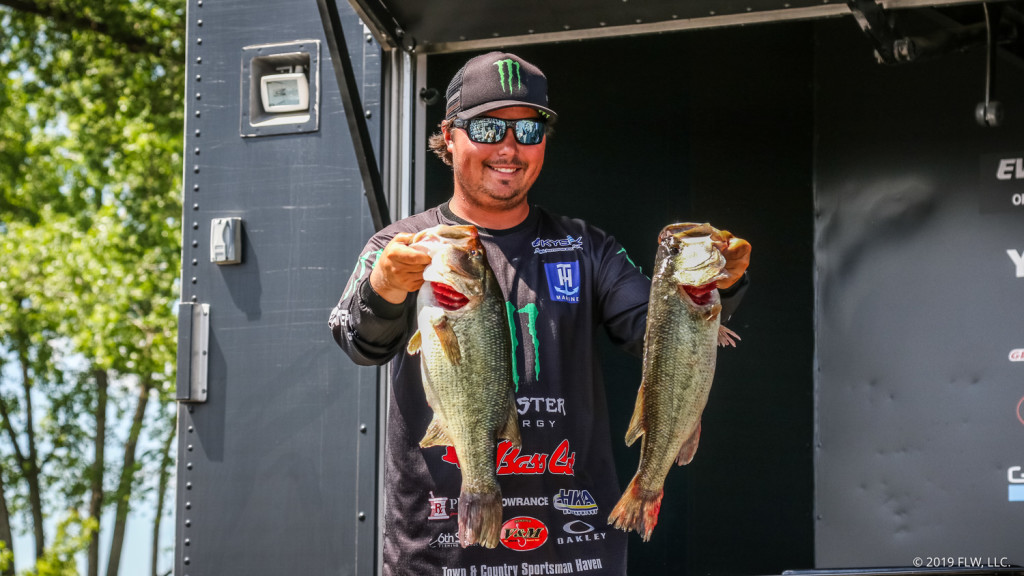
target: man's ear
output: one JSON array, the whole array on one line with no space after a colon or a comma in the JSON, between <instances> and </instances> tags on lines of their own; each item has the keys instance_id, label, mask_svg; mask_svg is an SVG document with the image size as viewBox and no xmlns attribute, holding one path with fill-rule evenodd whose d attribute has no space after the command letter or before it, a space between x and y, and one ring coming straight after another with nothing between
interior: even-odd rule
<instances>
[{"instance_id":1,"label":"man's ear","mask_svg":"<svg viewBox=\"0 0 1024 576\"><path fill-rule=\"evenodd\" d=\"M442 127L442 132L447 148L449 152L453 152L453 148L454 146L452 130L450 126L446 127Z\"/></svg>"}]
</instances>

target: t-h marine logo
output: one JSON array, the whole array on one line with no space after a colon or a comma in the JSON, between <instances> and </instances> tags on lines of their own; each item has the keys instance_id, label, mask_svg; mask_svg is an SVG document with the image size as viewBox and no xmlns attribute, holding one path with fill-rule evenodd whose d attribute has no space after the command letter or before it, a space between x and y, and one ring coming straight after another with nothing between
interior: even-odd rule
<instances>
[{"instance_id":1,"label":"t-h marine logo","mask_svg":"<svg viewBox=\"0 0 1024 576\"><path fill-rule=\"evenodd\" d=\"M580 282L579 262L563 262L545 263L545 271L548 279L549 293L550 298L555 301L574 303L579 302Z\"/></svg>"},{"instance_id":2,"label":"t-h marine logo","mask_svg":"<svg viewBox=\"0 0 1024 576\"><path fill-rule=\"evenodd\" d=\"M520 64L516 60L510 59L502 59L493 64L498 67L499 79L502 91L506 91L506 86L508 92L511 93L515 90L522 89L520 73Z\"/></svg>"}]
</instances>

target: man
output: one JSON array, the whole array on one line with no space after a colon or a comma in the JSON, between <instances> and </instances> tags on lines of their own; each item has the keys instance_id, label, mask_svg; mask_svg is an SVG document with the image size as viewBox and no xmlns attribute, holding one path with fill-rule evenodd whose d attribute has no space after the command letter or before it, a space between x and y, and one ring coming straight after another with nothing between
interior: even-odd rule
<instances>
[{"instance_id":1,"label":"man","mask_svg":"<svg viewBox=\"0 0 1024 576\"><path fill-rule=\"evenodd\" d=\"M605 520L621 493L614 469L604 391L594 347L599 327L605 330L613 342L638 355L642 349L650 281L634 266L616 239L582 221L553 215L527 201L528 192L542 169L547 140L545 128L558 118L547 102L547 79L537 67L514 55L494 52L471 59L456 75L448 88L446 117L430 146L454 171L454 191L449 202L386 227L369 241L329 322L336 340L357 364L374 365L391 361L392 387L389 403L385 479L384 573L388 575L575 573L622 575L626 569L626 533L611 529ZM520 415L522 449L498 446L497 467L504 500L503 520L523 519L502 531L502 544L493 549L458 546L456 511L461 478L455 455L444 447L418 448L432 414L423 392L418 357L404 353L406 343L415 330L415 301L429 257L409 245L414 232L440 224L476 224L489 261L507 302L515 359L516 407ZM726 319L745 288L750 245L735 237L725 249L729 279L721 284Z\"/></svg>"}]
</instances>

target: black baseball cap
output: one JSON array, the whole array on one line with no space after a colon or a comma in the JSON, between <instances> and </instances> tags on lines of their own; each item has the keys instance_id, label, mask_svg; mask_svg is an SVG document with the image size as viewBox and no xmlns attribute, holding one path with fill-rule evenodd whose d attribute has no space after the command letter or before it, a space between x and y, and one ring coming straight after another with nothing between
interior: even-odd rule
<instances>
[{"instance_id":1,"label":"black baseball cap","mask_svg":"<svg viewBox=\"0 0 1024 576\"><path fill-rule=\"evenodd\" d=\"M526 106L537 110L550 124L556 120L557 114L548 107L546 75L536 66L513 54L498 52L491 52L471 59L455 74L446 92L447 106L445 118L449 120L457 118L465 120L495 109L514 106Z\"/></svg>"}]
</instances>

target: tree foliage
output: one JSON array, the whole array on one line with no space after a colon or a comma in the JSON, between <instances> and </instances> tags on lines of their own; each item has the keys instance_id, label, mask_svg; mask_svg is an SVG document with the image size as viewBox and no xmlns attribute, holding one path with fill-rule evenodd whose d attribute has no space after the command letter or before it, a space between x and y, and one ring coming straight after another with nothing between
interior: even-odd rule
<instances>
[{"instance_id":1,"label":"tree foliage","mask_svg":"<svg viewBox=\"0 0 1024 576\"><path fill-rule=\"evenodd\" d=\"M97 574L99 559L94 557L103 508L117 507L115 533L123 534L128 509L141 493L165 490L166 481L158 482L169 463L162 450L174 411L169 409L175 353L175 312L180 252L180 201L184 74L184 2L180 0L0 0L0 369L0 535L6 523L35 536L36 573L75 573L75 564L67 559L89 548L89 574ZM158 438L155 455L137 454L138 437L151 429ZM50 542L42 528L44 517L64 518ZM121 544L115 540L109 546L114 563L107 575L116 575ZM137 472L148 461L162 467L145 479ZM0 549L10 560L11 546Z\"/></svg>"}]
</instances>

